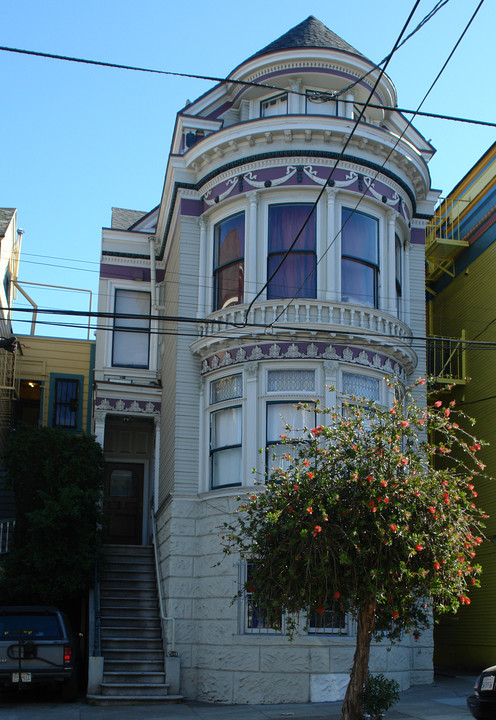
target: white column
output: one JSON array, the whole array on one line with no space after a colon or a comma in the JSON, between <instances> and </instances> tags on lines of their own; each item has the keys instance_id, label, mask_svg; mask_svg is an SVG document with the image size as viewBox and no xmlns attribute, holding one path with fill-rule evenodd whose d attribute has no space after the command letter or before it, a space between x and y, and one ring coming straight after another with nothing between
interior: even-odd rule
<instances>
[{"instance_id":1,"label":"white column","mask_svg":"<svg viewBox=\"0 0 496 720\"><path fill-rule=\"evenodd\" d=\"M346 97L347 102L346 105L346 117L349 118L353 118L354 110L353 102L354 100L354 96L353 92L349 92Z\"/></svg>"},{"instance_id":2,"label":"white column","mask_svg":"<svg viewBox=\"0 0 496 720\"><path fill-rule=\"evenodd\" d=\"M94 433L96 441L101 445L102 449L104 448L105 422L106 422L106 411L100 410L96 410L94 413Z\"/></svg>"},{"instance_id":3,"label":"white column","mask_svg":"<svg viewBox=\"0 0 496 720\"><path fill-rule=\"evenodd\" d=\"M408 238L404 243L402 275L402 315L401 319L410 327L410 260L411 246L410 241Z\"/></svg>"},{"instance_id":4,"label":"white column","mask_svg":"<svg viewBox=\"0 0 496 720\"><path fill-rule=\"evenodd\" d=\"M199 377L199 416L200 420L199 424L200 430L198 448L199 458L198 456L199 479L199 492L203 492L209 490L209 444L210 420L209 416L205 411L206 404L204 387L207 385L207 380Z\"/></svg>"},{"instance_id":5,"label":"white column","mask_svg":"<svg viewBox=\"0 0 496 720\"><path fill-rule=\"evenodd\" d=\"M325 386L324 393L324 407L334 409L337 405L337 388L339 367L339 363L336 361L326 361L323 363L324 371L324 382ZM318 424L325 424L328 420L323 418L322 422L318 422Z\"/></svg>"},{"instance_id":6,"label":"white column","mask_svg":"<svg viewBox=\"0 0 496 720\"><path fill-rule=\"evenodd\" d=\"M258 197L259 195L257 191L251 191L246 193L249 203L245 244L244 287L244 301L247 305L254 298L257 292L257 231Z\"/></svg>"},{"instance_id":7,"label":"white column","mask_svg":"<svg viewBox=\"0 0 496 720\"><path fill-rule=\"evenodd\" d=\"M200 217L198 221L200 228L199 268L198 297L198 307L197 318L203 318L210 310L207 299L207 289L210 288L211 280L209 273L210 264L207 261L207 232L206 221L204 217Z\"/></svg>"},{"instance_id":8,"label":"white column","mask_svg":"<svg viewBox=\"0 0 496 720\"><path fill-rule=\"evenodd\" d=\"M258 405L258 363L255 362L245 363L244 369L245 387L245 404L243 422L243 485L253 485L256 479L252 471L255 467L257 471L261 471L258 449L261 441L258 435L259 420Z\"/></svg>"},{"instance_id":9,"label":"white column","mask_svg":"<svg viewBox=\"0 0 496 720\"><path fill-rule=\"evenodd\" d=\"M340 227L336 217L336 199L337 191L331 187L326 187L327 201L327 240L325 249L330 248L327 250L325 263L326 271L326 292L325 299L332 302L340 300L341 294L340 274L341 264L341 239L340 234L337 236Z\"/></svg>"},{"instance_id":10,"label":"white column","mask_svg":"<svg viewBox=\"0 0 496 720\"><path fill-rule=\"evenodd\" d=\"M380 308L396 316L396 284L395 261L395 233L396 213L391 209L387 214L387 233L385 250L384 255L386 276L384 279L383 290L384 296Z\"/></svg>"}]
</instances>

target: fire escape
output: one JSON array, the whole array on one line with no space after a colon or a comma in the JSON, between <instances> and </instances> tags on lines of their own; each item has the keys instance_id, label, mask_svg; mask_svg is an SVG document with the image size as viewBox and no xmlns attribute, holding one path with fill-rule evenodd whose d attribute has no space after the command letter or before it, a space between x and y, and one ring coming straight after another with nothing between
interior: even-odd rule
<instances>
[{"instance_id":1,"label":"fire escape","mask_svg":"<svg viewBox=\"0 0 496 720\"><path fill-rule=\"evenodd\" d=\"M438 206L426 230L426 286L427 292L436 295L432 285L445 274L453 278L455 277L455 260L462 249L469 246L469 242L460 238L460 217L465 204L468 200L447 198ZM465 361L466 352L465 335L464 329L459 338L439 337L428 339L427 345L428 355L427 360L429 373L439 384L466 384ZM433 323L429 316L429 334L432 334Z\"/></svg>"}]
</instances>

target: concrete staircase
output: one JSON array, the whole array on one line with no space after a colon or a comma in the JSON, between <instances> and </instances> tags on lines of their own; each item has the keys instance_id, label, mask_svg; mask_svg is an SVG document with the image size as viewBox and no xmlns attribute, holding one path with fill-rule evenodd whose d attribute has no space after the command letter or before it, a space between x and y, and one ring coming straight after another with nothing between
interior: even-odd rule
<instances>
[{"instance_id":1,"label":"concrete staircase","mask_svg":"<svg viewBox=\"0 0 496 720\"><path fill-rule=\"evenodd\" d=\"M104 674L99 694L87 694L88 703L99 705L118 704L143 704L181 702L182 696L169 694L169 686L166 681L164 651L158 598L153 546L108 545L104 547L102 574L100 587L101 635L101 652L104 658Z\"/></svg>"}]
</instances>

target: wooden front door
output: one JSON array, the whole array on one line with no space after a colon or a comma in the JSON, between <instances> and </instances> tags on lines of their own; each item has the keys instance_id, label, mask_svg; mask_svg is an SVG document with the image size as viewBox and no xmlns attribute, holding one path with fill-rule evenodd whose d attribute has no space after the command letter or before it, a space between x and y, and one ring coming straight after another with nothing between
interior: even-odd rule
<instances>
[{"instance_id":1,"label":"wooden front door","mask_svg":"<svg viewBox=\"0 0 496 720\"><path fill-rule=\"evenodd\" d=\"M144 465L137 463L107 463L104 496L104 520L103 537L105 543L114 544L133 544L140 545L142 541L143 501Z\"/></svg>"}]
</instances>

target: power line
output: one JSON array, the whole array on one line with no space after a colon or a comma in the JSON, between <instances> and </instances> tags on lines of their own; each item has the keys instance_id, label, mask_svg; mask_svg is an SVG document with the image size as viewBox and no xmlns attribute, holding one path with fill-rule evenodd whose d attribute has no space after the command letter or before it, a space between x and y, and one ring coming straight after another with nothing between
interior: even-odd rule
<instances>
[{"instance_id":1,"label":"power line","mask_svg":"<svg viewBox=\"0 0 496 720\"><path fill-rule=\"evenodd\" d=\"M205 80L220 83L230 83L243 86L258 87L287 92L286 87L252 81L238 80L230 78L163 70L102 61L18 48L7 46L0 46L0 51L62 61L138 72ZM392 52L382 60L376 64L366 73L341 90L330 93L318 92L319 98L327 97L331 101L339 98L384 64L389 62ZM496 127L496 122L442 114L441 113L417 112L417 115L438 119L491 127ZM450 0L440 0L409 35L396 47L395 52L401 47L429 21ZM368 103L370 108L396 112L404 114L414 114L415 110L390 106ZM361 102L342 99L341 102L361 106ZM307 97L308 93L292 89L291 93Z\"/></svg>"}]
</instances>

